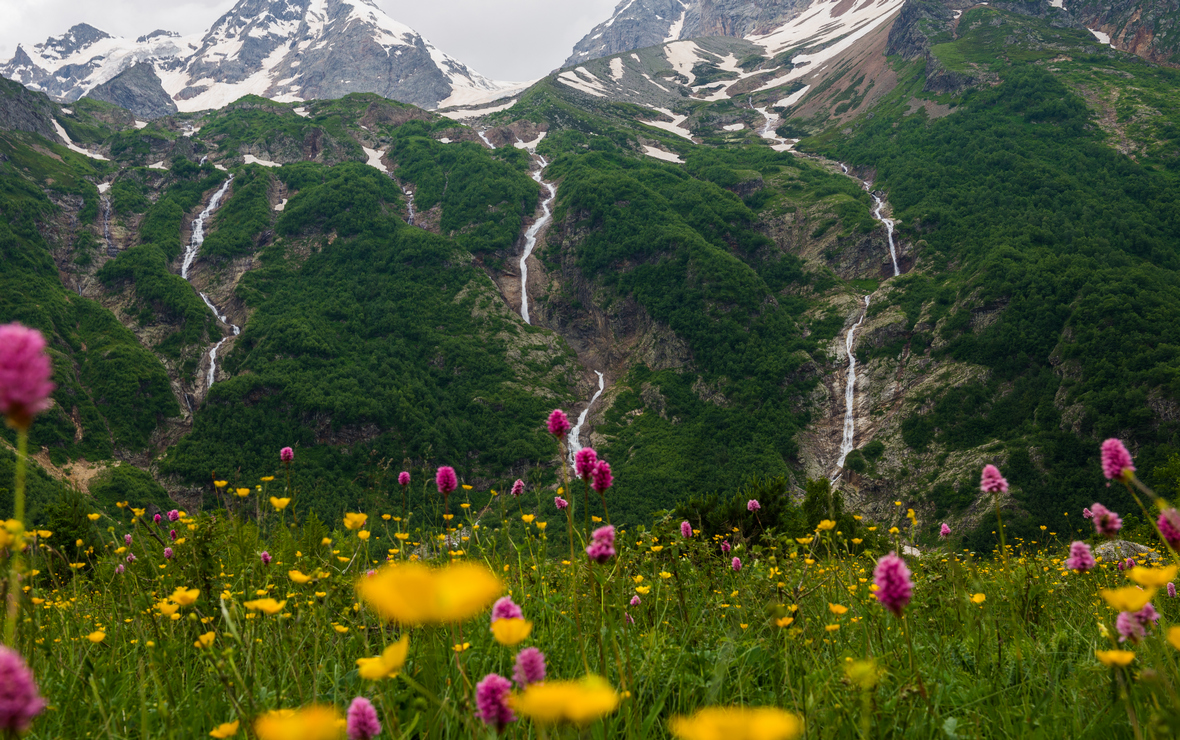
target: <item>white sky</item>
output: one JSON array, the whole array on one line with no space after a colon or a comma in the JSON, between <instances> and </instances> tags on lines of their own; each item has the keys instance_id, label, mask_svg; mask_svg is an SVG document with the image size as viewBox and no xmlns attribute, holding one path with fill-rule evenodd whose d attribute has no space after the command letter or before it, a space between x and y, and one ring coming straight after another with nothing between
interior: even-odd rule
<instances>
[{"instance_id":1,"label":"white sky","mask_svg":"<svg viewBox=\"0 0 1180 740\"><path fill-rule=\"evenodd\" d=\"M569 55L574 44L592 28L609 17L618 0L389 0L375 0L391 17L415 29L436 46L485 76L502 80L525 80L541 77L559 66ZM134 38L160 28L186 34L203 31L235 4L235 0L166 0L0 0L0 62L11 58L19 43L30 47L67 30L72 25L85 22L112 35Z\"/></svg>"}]
</instances>

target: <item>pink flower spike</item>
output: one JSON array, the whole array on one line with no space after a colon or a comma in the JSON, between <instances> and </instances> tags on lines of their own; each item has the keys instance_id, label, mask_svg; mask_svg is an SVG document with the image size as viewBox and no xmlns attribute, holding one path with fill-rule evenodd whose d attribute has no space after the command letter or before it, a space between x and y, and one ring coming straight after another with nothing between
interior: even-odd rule
<instances>
[{"instance_id":1,"label":"pink flower spike","mask_svg":"<svg viewBox=\"0 0 1180 740\"><path fill-rule=\"evenodd\" d=\"M436 475L436 483L439 493L446 495L455 490L458 486L457 477L454 469L449 466L442 466L438 468Z\"/></svg>"},{"instance_id":2,"label":"pink flower spike","mask_svg":"<svg viewBox=\"0 0 1180 740\"><path fill-rule=\"evenodd\" d=\"M289 463L293 461L294 457L294 450L290 447L283 447L280 451L280 458L281 462L285 463Z\"/></svg>"},{"instance_id":3,"label":"pink flower spike","mask_svg":"<svg viewBox=\"0 0 1180 740\"><path fill-rule=\"evenodd\" d=\"M680 530L682 537L686 539L691 538L693 534L691 524L687 521L682 521L680 526Z\"/></svg>"},{"instance_id":4,"label":"pink flower spike","mask_svg":"<svg viewBox=\"0 0 1180 740\"><path fill-rule=\"evenodd\" d=\"M742 563L739 557L734 556L731 562L731 567L734 572L740 572L742 568Z\"/></svg>"},{"instance_id":5,"label":"pink flower spike","mask_svg":"<svg viewBox=\"0 0 1180 740\"><path fill-rule=\"evenodd\" d=\"M381 728L376 710L370 701L364 697L356 697L352 702L347 712L347 732L350 740L370 740L380 734Z\"/></svg>"},{"instance_id":6,"label":"pink flower spike","mask_svg":"<svg viewBox=\"0 0 1180 740\"><path fill-rule=\"evenodd\" d=\"M1109 510L1100 503L1095 503L1091 507L1095 529L1098 534L1111 538L1117 535L1122 526L1122 519L1114 512Z\"/></svg>"},{"instance_id":7,"label":"pink flower spike","mask_svg":"<svg viewBox=\"0 0 1180 740\"><path fill-rule=\"evenodd\" d=\"M599 460L594 467L590 482L591 488L601 495L614 484L609 463L603 460Z\"/></svg>"},{"instance_id":8,"label":"pink flower spike","mask_svg":"<svg viewBox=\"0 0 1180 740\"><path fill-rule=\"evenodd\" d=\"M168 518L170 522L175 522L179 520L180 516L179 511L174 509L168 512Z\"/></svg>"},{"instance_id":9,"label":"pink flower spike","mask_svg":"<svg viewBox=\"0 0 1180 740\"><path fill-rule=\"evenodd\" d=\"M556 507L559 511L568 508L569 504L566 500L559 496L554 498L554 503Z\"/></svg>"},{"instance_id":10,"label":"pink flower spike","mask_svg":"<svg viewBox=\"0 0 1180 740\"><path fill-rule=\"evenodd\" d=\"M728 555L731 550L731 546L728 540L723 540L720 546L723 555Z\"/></svg>"},{"instance_id":11,"label":"pink flower spike","mask_svg":"<svg viewBox=\"0 0 1180 740\"><path fill-rule=\"evenodd\" d=\"M634 607L634 606L638 606L642 603L640 598L637 594L633 595L630 601L630 605Z\"/></svg>"},{"instance_id":12,"label":"pink flower spike","mask_svg":"<svg viewBox=\"0 0 1180 740\"><path fill-rule=\"evenodd\" d=\"M1004 493L1008 492L1009 485L996 466L989 464L983 468L981 479L981 491L989 493Z\"/></svg>"},{"instance_id":13,"label":"pink flower spike","mask_svg":"<svg viewBox=\"0 0 1180 740\"><path fill-rule=\"evenodd\" d=\"M944 522L941 526L940 533L940 537L944 538L948 537L951 533L949 526Z\"/></svg>"},{"instance_id":14,"label":"pink flower spike","mask_svg":"<svg viewBox=\"0 0 1180 740\"><path fill-rule=\"evenodd\" d=\"M909 602L912 596L912 583L909 571L903 559L897 556L895 552L890 552L879 560L874 572L874 581L877 586L876 597L885 608L900 617L905 607Z\"/></svg>"},{"instance_id":15,"label":"pink flower spike","mask_svg":"<svg viewBox=\"0 0 1180 740\"><path fill-rule=\"evenodd\" d=\"M1157 520L1158 529L1168 545L1175 551L1180 551L1180 512L1173 508L1168 508L1161 512Z\"/></svg>"},{"instance_id":16,"label":"pink flower spike","mask_svg":"<svg viewBox=\"0 0 1180 740\"><path fill-rule=\"evenodd\" d=\"M27 328L17 323L0 326L0 414L7 416L11 424L18 429L29 429L34 415L50 407L49 398L56 386L49 380L52 376L52 363L45 351L46 341L39 331Z\"/></svg>"},{"instance_id":17,"label":"pink flower spike","mask_svg":"<svg viewBox=\"0 0 1180 740\"><path fill-rule=\"evenodd\" d=\"M547 421L548 432L558 438L564 438L571 427L568 417L561 409L554 409L551 413Z\"/></svg>"},{"instance_id":18,"label":"pink flower spike","mask_svg":"<svg viewBox=\"0 0 1180 740\"><path fill-rule=\"evenodd\" d=\"M272 557L268 551L263 551L260 555L260 560L264 566L268 566L272 561Z\"/></svg>"},{"instance_id":19,"label":"pink flower spike","mask_svg":"<svg viewBox=\"0 0 1180 740\"><path fill-rule=\"evenodd\" d=\"M410 485L411 480L409 472L403 471L399 473L398 480L399 485L404 486L402 487Z\"/></svg>"},{"instance_id":20,"label":"pink flower spike","mask_svg":"<svg viewBox=\"0 0 1180 740\"><path fill-rule=\"evenodd\" d=\"M523 494L525 486L523 480L517 479L514 483L510 492L512 496L517 497Z\"/></svg>"},{"instance_id":21,"label":"pink flower spike","mask_svg":"<svg viewBox=\"0 0 1180 740\"><path fill-rule=\"evenodd\" d=\"M487 725L495 728L497 732L501 731L510 723L517 719L507 703L507 698L512 687L511 681L492 672L484 677L476 686L476 702L481 720Z\"/></svg>"},{"instance_id":22,"label":"pink flower spike","mask_svg":"<svg viewBox=\"0 0 1180 740\"><path fill-rule=\"evenodd\" d=\"M747 503L747 510L750 512L755 512L760 510L761 506L758 500L754 499L750 499Z\"/></svg>"},{"instance_id":23,"label":"pink flower spike","mask_svg":"<svg viewBox=\"0 0 1180 740\"><path fill-rule=\"evenodd\" d=\"M501 619L523 619L523 612L519 606L515 604L510 596L505 596L500 598L494 603L491 616L491 624Z\"/></svg>"},{"instance_id":24,"label":"pink flower spike","mask_svg":"<svg viewBox=\"0 0 1180 740\"><path fill-rule=\"evenodd\" d=\"M576 475L585 481L588 481L592 475L597 462L597 455L594 449L588 447L584 447L575 454L575 467Z\"/></svg>"},{"instance_id":25,"label":"pink flower spike","mask_svg":"<svg viewBox=\"0 0 1180 740\"><path fill-rule=\"evenodd\" d=\"M165 547L163 553L164 557L170 560L174 554L173 550L169 547Z\"/></svg>"},{"instance_id":26,"label":"pink flower spike","mask_svg":"<svg viewBox=\"0 0 1180 740\"><path fill-rule=\"evenodd\" d=\"M1088 507L1083 509L1083 518L1089 520L1087 519L1092 519L1094 515L1092 511Z\"/></svg>"},{"instance_id":27,"label":"pink flower spike","mask_svg":"<svg viewBox=\"0 0 1180 740\"><path fill-rule=\"evenodd\" d=\"M1136 470L1131 456L1122 442L1114 437L1104 441L1101 446L1101 462L1106 479L1113 479L1128 480Z\"/></svg>"},{"instance_id":28,"label":"pink flower spike","mask_svg":"<svg viewBox=\"0 0 1180 740\"><path fill-rule=\"evenodd\" d=\"M0 699L0 730L13 737L27 730L33 718L42 712L47 704L40 696L32 673L19 653L5 646L0 646L0 685L2 692Z\"/></svg>"},{"instance_id":29,"label":"pink flower spike","mask_svg":"<svg viewBox=\"0 0 1180 740\"><path fill-rule=\"evenodd\" d=\"M1070 547L1070 555L1064 562L1065 567L1072 570L1080 572L1087 572L1096 567L1096 562L1092 554L1090 546L1084 542L1078 541L1074 541Z\"/></svg>"},{"instance_id":30,"label":"pink flower spike","mask_svg":"<svg viewBox=\"0 0 1180 740\"><path fill-rule=\"evenodd\" d=\"M1175 598L1176 594L1176 588L1174 583L1170 582L1167 585L1167 593L1170 598Z\"/></svg>"},{"instance_id":31,"label":"pink flower spike","mask_svg":"<svg viewBox=\"0 0 1180 740\"><path fill-rule=\"evenodd\" d=\"M516 656L513 677L519 688L523 688L529 684L544 681L546 672L545 656L537 647L528 647L520 651Z\"/></svg>"},{"instance_id":32,"label":"pink flower spike","mask_svg":"<svg viewBox=\"0 0 1180 740\"><path fill-rule=\"evenodd\" d=\"M1136 613L1126 612L1120 612L1116 620L1116 629L1120 636L1119 641L1120 643L1128 640L1135 644L1141 641L1145 634L1144 625L1136 617Z\"/></svg>"}]
</instances>

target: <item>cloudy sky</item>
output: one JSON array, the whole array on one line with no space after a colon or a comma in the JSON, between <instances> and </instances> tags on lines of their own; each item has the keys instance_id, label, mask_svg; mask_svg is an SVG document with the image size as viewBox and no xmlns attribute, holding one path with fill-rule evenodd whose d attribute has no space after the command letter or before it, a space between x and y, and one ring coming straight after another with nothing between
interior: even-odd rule
<instances>
[{"instance_id":1,"label":"cloudy sky","mask_svg":"<svg viewBox=\"0 0 1180 740\"><path fill-rule=\"evenodd\" d=\"M486 76L503 80L525 80L540 77L559 66L569 54L574 43L597 24L608 18L618 0L405 0L376 0L377 4L397 20L414 28L438 47ZM116 36L135 38L160 28L187 34L203 31L235 4L235 0L176 0L100 0L0 0L0 62L10 59L19 43L32 46L82 21Z\"/></svg>"}]
</instances>

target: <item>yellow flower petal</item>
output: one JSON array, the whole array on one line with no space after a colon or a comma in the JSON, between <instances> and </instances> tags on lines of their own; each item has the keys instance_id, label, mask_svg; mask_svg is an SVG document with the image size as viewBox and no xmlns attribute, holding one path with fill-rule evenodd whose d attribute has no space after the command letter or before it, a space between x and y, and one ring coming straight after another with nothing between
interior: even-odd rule
<instances>
[{"instance_id":1,"label":"yellow flower petal","mask_svg":"<svg viewBox=\"0 0 1180 740\"><path fill-rule=\"evenodd\" d=\"M209 733L210 737L224 740L237 734L240 722L239 719L231 722L222 724Z\"/></svg>"},{"instance_id":2,"label":"yellow flower petal","mask_svg":"<svg viewBox=\"0 0 1180 740\"><path fill-rule=\"evenodd\" d=\"M530 634L533 626L532 622L517 618L508 618L506 619L499 619L492 623L491 630L496 641L502 645L512 647L525 640Z\"/></svg>"},{"instance_id":3,"label":"yellow flower petal","mask_svg":"<svg viewBox=\"0 0 1180 740\"><path fill-rule=\"evenodd\" d=\"M1095 650L1095 654L1099 661L1108 667L1120 666L1124 667L1130 664L1134 659L1135 655L1133 652L1124 650L1108 650L1110 651Z\"/></svg>"},{"instance_id":4,"label":"yellow flower petal","mask_svg":"<svg viewBox=\"0 0 1180 740\"><path fill-rule=\"evenodd\" d=\"M296 710L287 709L270 711L256 720L254 728L259 740L337 740L344 733L340 723L344 720L335 707L314 705Z\"/></svg>"},{"instance_id":5,"label":"yellow flower petal","mask_svg":"<svg viewBox=\"0 0 1180 740\"><path fill-rule=\"evenodd\" d=\"M100 630L90 633L87 637L91 642L96 644L101 642L106 638L106 633Z\"/></svg>"},{"instance_id":6,"label":"yellow flower petal","mask_svg":"<svg viewBox=\"0 0 1180 740\"><path fill-rule=\"evenodd\" d=\"M669 724L669 729L674 736L683 740L791 740L802 735L803 721L792 713L773 707L709 707L700 710L690 717L674 717Z\"/></svg>"},{"instance_id":7,"label":"yellow flower petal","mask_svg":"<svg viewBox=\"0 0 1180 740\"><path fill-rule=\"evenodd\" d=\"M374 576L363 577L356 586L359 595L382 616L408 626L430 623L456 623L472 618L487 608L505 590L501 581L484 566L473 563L461 563L434 570L416 562L382 567Z\"/></svg>"},{"instance_id":8,"label":"yellow flower petal","mask_svg":"<svg viewBox=\"0 0 1180 740\"><path fill-rule=\"evenodd\" d=\"M1134 586L1127 586L1117 589L1100 589L1099 593L1106 600L1109 605L1119 611L1135 612L1141 610L1148 601L1156 594L1156 588L1141 589Z\"/></svg>"},{"instance_id":9,"label":"yellow flower petal","mask_svg":"<svg viewBox=\"0 0 1180 740\"><path fill-rule=\"evenodd\" d=\"M1180 566L1172 565L1162 568L1148 568L1140 566L1133 567L1126 573L1127 577L1140 586L1147 588L1160 588L1165 586L1176 578L1177 574L1180 570Z\"/></svg>"},{"instance_id":10,"label":"yellow flower petal","mask_svg":"<svg viewBox=\"0 0 1180 740\"><path fill-rule=\"evenodd\" d=\"M275 510L280 511L286 508L290 504L291 498L282 498L271 496L270 501Z\"/></svg>"},{"instance_id":11,"label":"yellow flower petal","mask_svg":"<svg viewBox=\"0 0 1180 740\"><path fill-rule=\"evenodd\" d=\"M273 615L281 611L287 602L285 600L281 601L277 601L273 598L265 598L256 600L243 602L243 605L248 609L262 612L268 615Z\"/></svg>"},{"instance_id":12,"label":"yellow flower petal","mask_svg":"<svg viewBox=\"0 0 1180 740\"><path fill-rule=\"evenodd\" d=\"M200 589L186 589L182 587L177 587L169 599L180 606L190 606L195 603L200 594Z\"/></svg>"},{"instance_id":13,"label":"yellow flower petal","mask_svg":"<svg viewBox=\"0 0 1180 740\"><path fill-rule=\"evenodd\" d=\"M549 681L531 684L522 692L509 697L508 702L516 712L542 725L571 724L584 726L616 710L620 699L618 693L601 677L590 675L578 681Z\"/></svg>"}]
</instances>

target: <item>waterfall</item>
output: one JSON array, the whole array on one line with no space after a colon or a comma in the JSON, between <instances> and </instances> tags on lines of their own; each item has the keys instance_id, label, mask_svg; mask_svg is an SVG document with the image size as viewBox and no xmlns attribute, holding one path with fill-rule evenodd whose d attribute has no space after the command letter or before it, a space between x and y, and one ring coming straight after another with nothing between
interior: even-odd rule
<instances>
[{"instance_id":1,"label":"waterfall","mask_svg":"<svg viewBox=\"0 0 1180 740\"><path fill-rule=\"evenodd\" d=\"M408 225L414 225L415 216L414 199L413 192L408 187L404 187L403 191L407 198L408 217L407 222Z\"/></svg>"},{"instance_id":2,"label":"waterfall","mask_svg":"<svg viewBox=\"0 0 1180 740\"><path fill-rule=\"evenodd\" d=\"M218 191L215 192L208 204L193 222L190 242L186 247L180 277L191 282L189 275L190 268L197 257L205 238L205 227L208 220L216 210L229 188L234 178L231 174ZM214 385L216 372L216 360L218 352L228 337L223 337L209 351L210 364L207 374L207 389ZM230 328L234 336L240 335L240 328L230 323L225 315L221 314L205 293L197 291L199 296L220 322Z\"/></svg>"},{"instance_id":3,"label":"waterfall","mask_svg":"<svg viewBox=\"0 0 1180 740\"><path fill-rule=\"evenodd\" d=\"M486 136L484 130L479 130L477 133L481 140L491 149L495 149L495 147Z\"/></svg>"},{"instance_id":4,"label":"waterfall","mask_svg":"<svg viewBox=\"0 0 1180 740\"><path fill-rule=\"evenodd\" d=\"M846 407L840 453L837 463L838 469L843 467L846 457L854 448L855 421L854 408L856 377L856 359L853 350L855 330L860 327L867 315L870 299L868 295L864 297L865 306L864 311L856 322L848 331L846 336L845 345L848 358L848 371L845 392L845 401Z\"/></svg>"},{"instance_id":5,"label":"waterfall","mask_svg":"<svg viewBox=\"0 0 1180 740\"><path fill-rule=\"evenodd\" d=\"M544 169L548 164L544 157L538 155L539 168L532 173L533 179L548 190L548 196L541 202L542 214L525 233L525 245L519 262L521 277L521 316L526 324L531 324L528 306L527 285L527 260L534 250L539 232L549 221L552 215L551 207L555 198L557 189L554 184L543 181L542 176Z\"/></svg>"},{"instance_id":6,"label":"waterfall","mask_svg":"<svg viewBox=\"0 0 1180 740\"><path fill-rule=\"evenodd\" d=\"M876 208L872 215L886 226L889 246L894 272L894 276L900 275L899 269L896 257L896 251L894 237L894 220L885 218L880 214L885 203L881 198L870 192L870 194L876 204ZM867 189L868 183L865 184Z\"/></svg>"},{"instance_id":7,"label":"waterfall","mask_svg":"<svg viewBox=\"0 0 1180 740\"><path fill-rule=\"evenodd\" d=\"M118 251L114 247L111 240L110 229L111 203L110 198L104 195L101 199L103 206L103 230L107 253L108 257L114 258L118 255Z\"/></svg>"},{"instance_id":8,"label":"waterfall","mask_svg":"<svg viewBox=\"0 0 1180 740\"><path fill-rule=\"evenodd\" d=\"M580 444L580 431L585 422L589 412L593 404L600 396L604 389L604 377L602 372L595 371L598 376L598 389L593 395L586 407L580 414L576 424L569 433L568 438L570 463L573 464L576 453L584 447Z\"/></svg>"}]
</instances>

